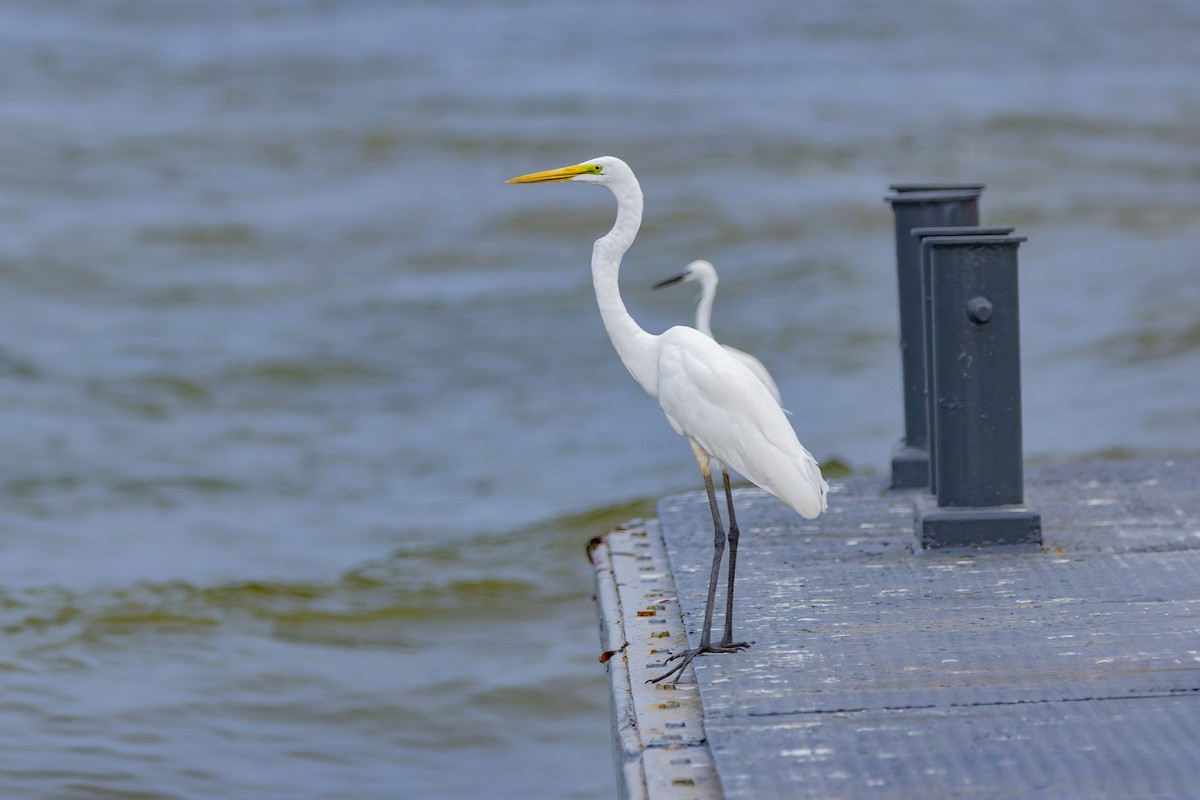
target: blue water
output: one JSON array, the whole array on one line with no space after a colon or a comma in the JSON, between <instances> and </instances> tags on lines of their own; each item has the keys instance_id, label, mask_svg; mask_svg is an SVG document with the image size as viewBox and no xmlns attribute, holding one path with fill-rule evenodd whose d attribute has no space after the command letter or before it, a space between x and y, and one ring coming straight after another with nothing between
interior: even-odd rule
<instances>
[{"instance_id":1,"label":"blue water","mask_svg":"<svg viewBox=\"0 0 1200 800\"><path fill-rule=\"evenodd\" d=\"M736 10L679 3L284 2L93 2L64 6L19 0L0 8L0 415L5 447L0 482L0 796L74 798L611 797L613 790L605 684L583 542L613 523L652 512L652 498L698 486L691 453L617 361L595 311L587 265L592 241L612 224L612 197L589 186L507 187L509 176L613 153L633 165L646 192L646 222L622 274L627 306L650 331L691 319L692 291L650 292L648 286L702 256L722 271L713 330L771 367L802 440L820 460L882 473L902 427L888 183L916 178L984 182L983 219L1029 236L1021 251L1026 455L1039 461L1200 450L1200 283L1195 276L1200 224L1200 6L1180 0L1145 3L741 3Z\"/></svg>"}]
</instances>

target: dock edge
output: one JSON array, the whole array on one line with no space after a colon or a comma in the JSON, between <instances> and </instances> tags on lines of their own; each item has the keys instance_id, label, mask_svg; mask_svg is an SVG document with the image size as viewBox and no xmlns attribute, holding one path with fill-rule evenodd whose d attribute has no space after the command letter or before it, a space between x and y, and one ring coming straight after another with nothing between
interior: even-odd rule
<instances>
[{"instance_id":1,"label":"dock edge","mask_svg":"<svg viewBox=\"0 0 1200 800\"><path fill-rule=\"evenodd\" d=\"M677 686L646 683L666 670L666 656L689 646L658 522L651 520L635 520L607 532L588 547L595 574L601 641L605 653L610 685L614 757L619 795L624 800L719 800L723 795L703 729L701 702L693 668L686 668Z\"/></svg>"}]
</instances>

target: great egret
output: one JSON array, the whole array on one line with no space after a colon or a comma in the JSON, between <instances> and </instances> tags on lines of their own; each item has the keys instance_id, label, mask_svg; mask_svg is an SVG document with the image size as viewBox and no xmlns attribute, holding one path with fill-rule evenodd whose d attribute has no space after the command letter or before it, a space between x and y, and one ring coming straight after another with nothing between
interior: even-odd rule
<instances>
[{"instance_id":1,"label":"great egret","mask_svg":"<svg viewBox=\"0 0 1200 800\"><path fill-rule=\"evenodd\" d=\"M591 261L594 288L602 320L618 355L635 380L659 403L673 429L687 438L704 477L714 528L714 550L700 645L672 657L681 663L652 681L656 683L674 675L676 682L687 664L701 654L738 652L751 644L733 640L733 595L739 535L727 473L723 481L729 516L728 535L723 528L711 473L713 462L728 466L789 505L806 518L814 518L825 510L828 487L814 458L800 443L778 402L748 367L694 327L674 326L658 336L642 329L629 314L620 296L618 276L622 257L633 242L641 224L644 197L631 167L616 157L603 156L570 166L511 178L508 183L580 182L608 187L618 201L617 218L610 232L595 242ZM715 644L710 639L720 566L727 541L730 552L724 636Z\"/></svg>"},{"instance_id":2,"label":"great egret","mask_svg":"<svg viewBox=\"0 0 1200 800\"><path fill-rule=\"evenodd\" d=\"M710 338L714 338L711 328L712 311L718 279L716 270L712 263L706 260L694 260L679 274L655 284L652 288L657 289L672 285L695 282L701 283L701 294L697 306L695 328ZM722 345L725 351L739 360L768 388L777 402L781 403L781 395L775 382L765 366L754 356L728 345Z\"/></svg>"}]
</instances>

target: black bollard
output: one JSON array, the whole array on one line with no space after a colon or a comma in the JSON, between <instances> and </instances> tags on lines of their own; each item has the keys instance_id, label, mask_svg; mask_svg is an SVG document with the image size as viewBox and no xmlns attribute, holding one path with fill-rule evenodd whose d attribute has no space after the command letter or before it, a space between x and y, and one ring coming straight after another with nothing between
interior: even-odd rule
<instances>
[{"instance_id":1,"label":"black bollard","mask_svg":"<svg viewBox=\"0 0 1200 800\"><path fill-rule=\"evenodd\" d=\"M975 191L980 192L985 188L985 184L967 182L963 183L953 182L902 182L889 184L889 190L896 193L942 191Z\"/></svg>"},{"instance_id":2,"label":"black bollard","mask_svg":"<svg viewBox=\"0 0 1200 800\"><path fill-rule=\"evenodd\" d=\"M894 191L885 198L892 206L894 214L900 320L900 335L905 423L905 436L893 452L891 489L925 487L929 483L928 430L925 409L926 366L924 360L921 283L920 278L920 242L909 234L913 228L939 226L973 226L979 223L979 196L983 188L982 184L948 184L913 183L892 185Z\"/></svg>"},{"instance_id":3,"label":"black bollard","mask_svg":"<svg viewBox=\"0 0 1200 800\"><path fill-rule=\"evenodd\" d=\"M1024 505L1021 412L1017 254L1022 237L1008 236L926 237L923 242L928 251L931 299L933 418L937 496L936 506L918 504L917 527L923 548L991 544L1041 544L1041 515Z\"/></svg>"},{"instance_id":4,"label":"black bollard","mask_svg":"<svg viewBox=\"0 0 1200 800\"><path fill-rule=\"evenodd\" d=\"M999 235L1004 236L1012 233L1013 227L969 226L933 227L914 228L910 234L921 243L920 265L922 296L923 345L925 370L924 402L929 442L928 451L929 464L928 483L930 494L937 494L936 471L936 454L933 398L932 371L929 367L933 362L933 341L931 328L932 310L932 301L930 275L930 245L923 240L929 237Z\"/></svg>"}]
</instances>

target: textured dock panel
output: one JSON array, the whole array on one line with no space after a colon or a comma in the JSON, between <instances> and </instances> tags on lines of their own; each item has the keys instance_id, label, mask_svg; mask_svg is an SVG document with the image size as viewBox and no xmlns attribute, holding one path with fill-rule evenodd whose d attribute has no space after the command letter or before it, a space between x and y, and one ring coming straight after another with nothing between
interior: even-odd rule
<instances>
[{"instance_id":1,"label":"textured dock panel","mask_svg":"<svg viewBox=\"0 0 1200 800\"><path fill-rule=\"evenodd\" d=\"M1073 465L1029 470L1028 498L1044 514L1045 546L923 553L914 548L913 511L917 496L885 492L880 478L836 483L828 514L809 522L758 489L736 493L742 533L734 636L756 642L743 654L700 658L695 663L709 744L726 797L1196 797L1200 783L1200 549L1200 468L1200 460ZM711 552L711 521L703 494L668 498L659 505L660 520L690 640L698 642ZM714 626L723 625L721 602Z\"/></svg>"},{"instance_id":2,"label":"textured dock panel","mask_svg":"<svg viewBox=\"0 0 1200 800\"><path fill-rule=\"evenodd\" d=\"M879 709L816 715L782 725L775 721L718 720L709 725L728 798L742 800L770 798L1068 798L1197 797L1196 702L1193 698L1150 697L1137 700L976 706L967 708ZM734 758L724 750L733 739L740 750L756 754L753 759Z\"/></svg>"}]
</instances>

